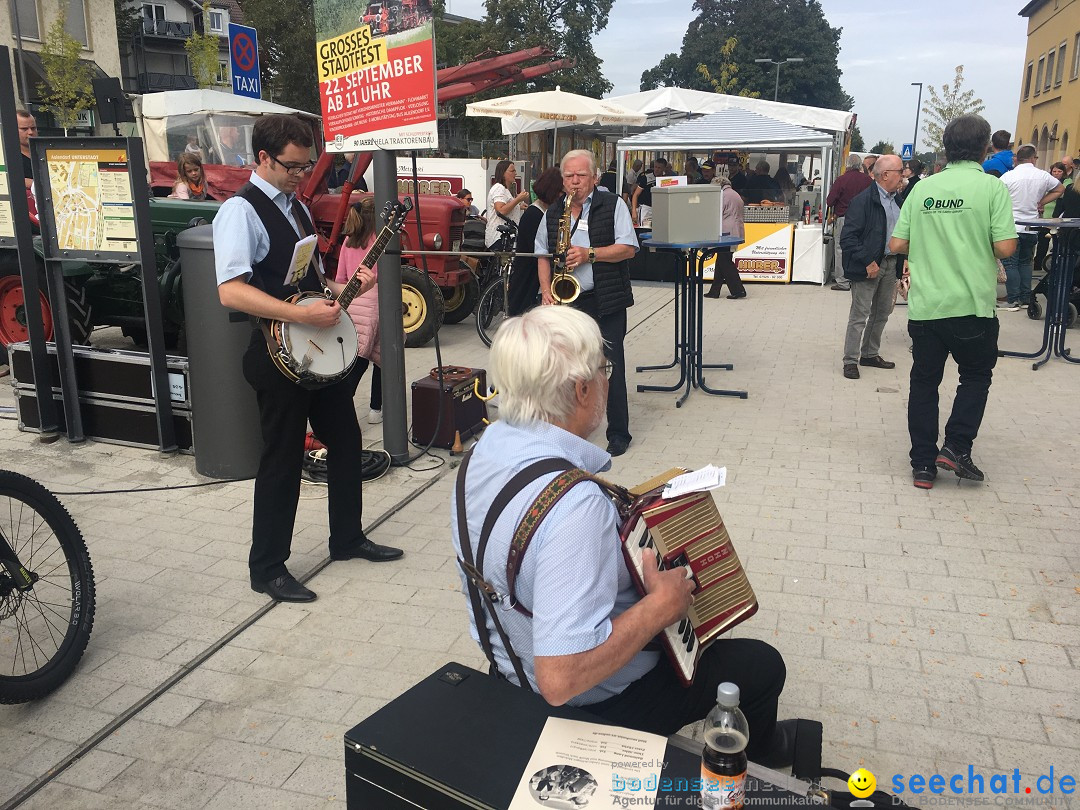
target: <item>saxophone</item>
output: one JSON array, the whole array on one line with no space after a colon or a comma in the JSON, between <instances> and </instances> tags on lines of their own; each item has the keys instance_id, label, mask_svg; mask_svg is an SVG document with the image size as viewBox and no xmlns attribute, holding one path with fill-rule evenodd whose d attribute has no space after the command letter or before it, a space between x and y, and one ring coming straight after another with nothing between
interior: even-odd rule
<instances>
[{"instance_id":1,"label":"saxophone","mask_svg":"<svg viewBox=\"0 0 1080 810\"><path fill-rule=\"evenodd\" d=\"M564 210L559 220L556 247L554 254L554 260L555 272L552 279L551 288L551 295L557 304L571 303L577 299L581 292L580 284L567 268L567 253L571 245L571 208L572 194L566 194L563 201L564 205Z\"/></svg>"}]
</instances>

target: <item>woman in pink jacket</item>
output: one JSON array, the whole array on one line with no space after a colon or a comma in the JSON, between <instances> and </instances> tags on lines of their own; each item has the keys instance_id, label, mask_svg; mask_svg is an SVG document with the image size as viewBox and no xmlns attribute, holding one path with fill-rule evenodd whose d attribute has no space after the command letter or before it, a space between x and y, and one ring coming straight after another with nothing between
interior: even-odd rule
<instances>
[{"instance_id":1,"label":"woman in pink jacket","mask_svg":"<svg viewBox=\"0 0 1080 810\"><path fill-rule=\"evenodd\" d=\"M720 248L717 253L712 284L705 297L712 298L719 298L723 284L727 282L730 292L727 299L740 299L746 297L746 291L735 265L733 255L734 248ZM723 234L744 239L743 200L734 190L727 177L717 177L711 183L723 186L722 221Z\"/></svg>"},{"instance_id":2,"label":"woman in pink jacket","mask_svg":"<svg viewBox=\"0 0 1080 810\"><path fill-rule=\"evenodd\" d=\"M355 325L358 339L358 352L362 366L362 374L370 363L374 364L371 387L370 411L368 421L372 425L382 421L381 365L379 330L378 284L354 299L348 308L348 313ZM347 283L368 253L376 238L376 221L374 199L369 197L351 207L343 229L345 241L340 250L335 280L341 283ZM377 265L370 269L377 280Z\"/></svg>"}]
</instances>

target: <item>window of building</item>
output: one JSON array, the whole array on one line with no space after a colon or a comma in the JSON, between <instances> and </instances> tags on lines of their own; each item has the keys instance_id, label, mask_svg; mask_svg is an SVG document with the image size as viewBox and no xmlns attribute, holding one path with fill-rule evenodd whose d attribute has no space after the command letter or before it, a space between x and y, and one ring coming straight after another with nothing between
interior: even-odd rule
<instances>
[{"instance_id":1,"label":"window of building","mask_svg":"<svg viewBox=\"0 0 1080 810\"><path fill-rule=\"evenodd\" d=\"M1056 53L1052 51L1047 55L1045 79L1043 90L1048 92L1051 87L1054 70Z\"/></svg>"},{"instance_id":2,"label":"window of building","mask_svg":"<svg viewBox=\"0 0 1080 810\"><path fill-rule=\"evenodd\" d=\"M14 0L14 8L17 16L17 31L12 31L23 38L40 40L40 33L38 11L36 0ZM13 28L16 24L14 16L12 22Z\"/></svg>"},{"instance_id":3,"label":"window of building","mask_svg":"<svg viewBox=\"0 0 1080 810\"><path fill-rule=\"evenodd\" d=\"M1080 77L1080 33L1075 35L1074 44L1074 51L1072 68L1071 73L1071 80L1075 80Z\"/></svg>"},{"instance_id":4,"label":"window of building","mask_svg":"<svg viewBox=\"0 0 1080 810\"><path fill-rule=\"evenodd\" d=\"M1035 86L1035 95L1037 96L1042 92L1045 63L1045 54L1039 58L1036 75Z\"/></svg>"},{"instance_id":5,"label":"window of building","mask_svg":"<svg viewBox=\"0 0 1080 810\"><path fill-rule=\"evenodd\" d=\"M89 47L89 38L86 17L85 0L70 0L67 6L67 12L65 20L65 29L67 33L85 47Z\"/></svg>"},{"instance_id":6,"label":"window of building","mask_svg":"<svg viewBox=\"0 0 1080 810\"><path fill-rule=\"evenodd\" d=\"M228 85L230 82L229 68L230 70L229 61L219 61L217 74L215 78L215 83L221 85Z\"/></svg>"},{"instance_id":7,"label":"window of building","mask_svg":"<svg viewBox=\"0 0 1080 810\"><path fill-rule=\"evenodd\" d=\"M1025 73L1023 99L1026 100L1030 95L1031 86L1034 63L1028 63Z\"/></svg>"},{"instance_id":8,"label":"window of building","mask_svg":"<svg viewBox=\"0 0 1080 810\"><path fill-rule=\"evenodd\" d=\"M212 8L209 12L209 32L221 34L225 33L226 15L224 11Z\"/></svg>"},{"instance_id":9,"label":"window of building","mask_svg":"<svg viewBox=\"0 0 1080 810\"><path fill-rule=\"evenodd\" d=\"M1061 142L1061 151L1062 155L1069 155L1069 136L1067 132L1065 132L1062 137Z\"/></svg>"},{"instance_id":10,"label":"window of building","mask_svg":"<svg viewBox=\"0 0 1080 810\"><path fill-rule=\"evenodd\" d=\"M1054 82L1055 87L1060 86L1063 80L1066 58L1066 43L1062 42L1058 49L1057 66Z\"/></svg>"}]
</instances>

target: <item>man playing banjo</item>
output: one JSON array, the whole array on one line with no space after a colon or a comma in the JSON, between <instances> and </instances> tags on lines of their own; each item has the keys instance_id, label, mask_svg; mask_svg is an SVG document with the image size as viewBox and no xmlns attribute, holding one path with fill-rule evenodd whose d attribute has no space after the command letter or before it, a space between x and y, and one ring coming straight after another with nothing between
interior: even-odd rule
<instances>
[{"instance_id":1,"label":"man playing banjo","mask_svg":"<svg viewBox=\"0 0 1080 810\"><path fill-rule=\"evenodd\" d=\"M256 328L243 359L243 376L256 392L264 445L255 484L251 549L249 567L252 589L280 601L314 601L316 594L299 583L287 570L299 490L307 422L328 449L327 461L330 557L336 560L359 558L377 562L401 558L402 550L374 544L362 529L362 437L352 399L360 377L359 365L335 382L320 388L306 388L287 378L272 361L262 329ZM316 327L332 327L342 315L339 304L328 298L311 306L299 306L285 300L299 291L317 292L325 286L337 295L343 286L323 276L317 254L296 286L284 284L296 242L315 232L309 212L294 196L302 178L312 167L310 152L313 142L308 126L289 114L262 116L253 127L252 148L257 165L248 182L235 196L223 203L214 221L214 245L219 297L223 306L266 320L306 323ZM360 269L361 293L375 284L370 272Z\"/></svg>"}]
</instances>

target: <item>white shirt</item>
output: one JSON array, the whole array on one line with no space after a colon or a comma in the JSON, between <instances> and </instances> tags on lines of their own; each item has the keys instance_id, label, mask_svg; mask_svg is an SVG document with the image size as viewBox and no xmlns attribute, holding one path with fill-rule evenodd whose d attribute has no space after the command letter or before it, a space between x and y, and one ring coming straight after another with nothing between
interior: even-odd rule
<instances>
[{"instance_id":1,"label":"white shirt","mask_svg":"<svg viewBox=\"0 0 1080 810\"><path fill-rule=\"evenodd\" d=\"M1038 168L1033 163L1023 162L1000 177L1008 189L1013 202L1013 216L1015 221L1031 221L1039 218L1037 207L1039 200L1051 191L1061 186L1061 182L1045 171ZM1018 232L1031 232L1030 228L1017 226Z\"/></svg>"},{"instance_id":2,"label":"white shirt","mask_svg":"<svg viewBox=\"0 0 1080 810\"><path fill-rule=\"evenodd\" d=\"M486 215L487 222L485 234L486 246L491 247L501 238L501 234L497 231L498 226L507 224L499 216L495 207L496 203L504 204L513 200L516 195L502 184L495 183L488 192ZM511 220L515 223L519 222L522 212L519 206L515 205L509 213L502 215Z\"/></svg>"}]
</instances>

